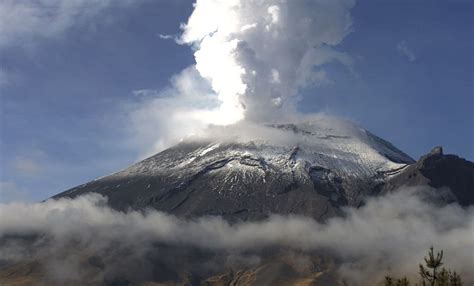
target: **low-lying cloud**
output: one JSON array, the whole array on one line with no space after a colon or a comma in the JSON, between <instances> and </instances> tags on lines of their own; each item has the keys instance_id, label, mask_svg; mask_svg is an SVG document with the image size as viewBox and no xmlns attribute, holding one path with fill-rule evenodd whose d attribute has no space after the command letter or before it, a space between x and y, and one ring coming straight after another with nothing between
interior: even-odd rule
<instances>
[{"instance_id":1,"label":"low-lying cloud","mask_svg":"<svg viewBox=\"0 0 474 286\"><path fill-rule=\"evenodd\" d=\"M461 273L466 283L474 281L472 270L473 258L474 208L463 208L456 204L440 205L433 202L434 189L417 190L409 189L400 191L381 197L369 199L362 208L345 208L344 216L331 219L324 224L307 217L273 215L265 221L230 224L219 217L205 217L193 219L183 219L154 210L119 212L107 207L105 198L95 193L73 199L49 200L42 203L9 203L0 205L0 256L3 260L18 261L29 259L39 259L49 270L51 277L65 281L71 277L55 277L62 273L73 273L84 276L87 271L81 269L84 257L98 255L105 275L128 275L127 280L146 281L155 278L151 271L124 271L125 265L144 265L142 269L149 269L154 262L150 261L150 253L156 250L156 245L167 245L159 249L160 268L187 267L189 263L177 262L180 255L191 261L195 255L181 252L186 246L200 253L199 265L212 273L223 266L258 264L263 249L273 248L293 250L303 254L321 250L330 252L341 261L338 267L340 275L356 283L379 280L387 273L416 275L417 265L430 245L445 249L445 264ZM222 255L225 263L216 262L216 253ZM90 280L90 276L79 278L85 281ZM21 237L33 237L34 243L27 239ZM215 253L209 257L202 253Z\"/></svg>"}]
</instances>

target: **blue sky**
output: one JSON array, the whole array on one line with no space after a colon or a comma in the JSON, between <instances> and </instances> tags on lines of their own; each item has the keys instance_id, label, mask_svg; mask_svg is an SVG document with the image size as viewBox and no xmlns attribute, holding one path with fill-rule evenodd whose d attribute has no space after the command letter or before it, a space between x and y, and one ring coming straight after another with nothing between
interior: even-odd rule
<instances>
[{"instance_id":1,"label":"blue sky","mask_svg":"<svg viewBox=\"0 0 474 286\"><path fill-rule=\"evenodd\" d=\"M193 10L192 1L178 1L138 1L121 5L110 5L93 14L75 18L59 29L46 33L36 31L34 36L26 34L23 38L0 38L0 136L0 200L41 200L66 189L118 170L138 160L143 154L143 147L148 141L137 142L132 139L126 110L142 101L133 91L166 89L172 76L195 62L191 48L160 38L158 34L178 34L180 22L185 22ZM474 159L473 109L474 105L473 70L473 2L469 1L359 1L351 11L353 21L352 32L335 48L350 55L353 59L352 71L337 63L328 64L326 70L332 83L305 89L301 93L300 111L309 113L322 111L345 117L357 122L367 129L388 140L415 158L429 151L433 146L442 145L447 153L454 153L470 160ZM16 25L32 28L19 19Z\"/></svg>"}]
</instances>

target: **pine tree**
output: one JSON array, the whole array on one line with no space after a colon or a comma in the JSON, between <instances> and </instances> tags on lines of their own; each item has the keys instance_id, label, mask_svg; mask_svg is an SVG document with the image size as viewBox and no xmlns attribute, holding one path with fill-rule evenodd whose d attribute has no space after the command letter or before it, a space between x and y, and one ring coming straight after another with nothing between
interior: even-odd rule
<instances>
[{"instance_id":1,"label":"pine tree","mask_svg":"<svg viewBox=\"0 0 474 286\"><path fill-rule=\"evenodd\" d=\"M460 277L455 271L451 273L451 271L449 271L449 286L462 286L462 282Z\"/></svg>"},{"instance_id":2,"label":"pine tree","mask_svg":"<svg viewBox=\"0 0 474 286\"><path fill-rule=\"evenodd\" d=\"M393 280L390 276L386 276L385 279L385 284L383 285L388 286L394 286L393 281Z\"/></svg>"},{"instance_id":3,"label":"pine tree","mask_svg":"<svg viewBox=\"0 0 474 286\"><path fill-rule=\"evenodd\" d=\"M401 279L398 279L396 285L397 286L409 286L410 284L407 278L405 277Z\"/></svg>"},{"instance_id":4,"label":"pine tree","mask_svg":"<svg viewBox=\"0 0 474 286\"><path fill-rule=\"evenodd\" d=\"M444 268L438 273L436 282L436 286L449 286L449 277L450 273Z\"/></svg>"},{"instance_id":5,"label":"pine tree","mask_svg":"<svg viewBox=\"0 0 474 286\"><path fill-rule=\"evenodd\" d=\"M436 283L438 279L438 268L443 265L442 261L443 255L443 249L442 251L437 253L435 258L433 246L431 246L427 258L425 255L424 260L427 268L425 268L421 263L419 266L420 270L420 274L423 282L426 282L427 282L429 286L436 286ZM425 285L424 283L422 284Z\"/></svg>"},{"instance_id":6,"label":"pine tree","mask_svg":"<svg viewBox=\"0 0 474 286\"><path fill-rule=\"evenodd\" d=\"M419 272L421 277L420 284L415 284L415 286L462 286L461 276L454 271L448 270L445 268L439 269L443 264L442 260L443 258L443 249L435 255L433 247L430 247L427 258L425 255L424 259L426 267L421 264L419 266ZM407 278L398 279L394 280L391 276L385 276L385 286L409 286L410 284Z\"/></svg>"}]
</instances>

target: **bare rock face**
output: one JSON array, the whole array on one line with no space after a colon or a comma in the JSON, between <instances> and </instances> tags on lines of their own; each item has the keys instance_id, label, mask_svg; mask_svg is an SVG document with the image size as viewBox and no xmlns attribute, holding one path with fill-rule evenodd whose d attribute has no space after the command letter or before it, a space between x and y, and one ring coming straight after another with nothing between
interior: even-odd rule
<instances>
[{"instance_id":1,"label":"bare rock face","mask_svg":"<svg viewBox=\"0 0 474 286\"><path fill-rule=\"evenodd\" d=\"M431 152L423 156L414 164L409 165L398 171L398 173L389 179L384 187L385 192L395 190L403 186L413 186L428 185L436 189L445 188L453 195L446 197L447 202L456 201L462 206L466 206L474 204L474 163L461 158L455 155L447 155L443 154L442 147L435 147Z\"/></svg>"},{"instance_id":2,"label":"bare rock face","mask_svg":"<svg viewBox=\"0 0 474 286\"><path fill-rule=\"evenodd\" d=\"M414 162L411 158L387 142L347 121L326 118L315 121L292 124L286 124L239 128L235 130L223 130L227 134L236 134L236 137L217 137L185 141L122 171L61 193L54 198L72 197L91 192L96 192L108 197L111 206L118 209L141 209L150 207L180 216L189 217L208 215L218 215L230 220L261 220L272 214L296 214L308 216L321 220L337 215L341 206L359 206L366 196L380 191L386 179L386 174L404 167Z\"/></svg>"}]
</instances>

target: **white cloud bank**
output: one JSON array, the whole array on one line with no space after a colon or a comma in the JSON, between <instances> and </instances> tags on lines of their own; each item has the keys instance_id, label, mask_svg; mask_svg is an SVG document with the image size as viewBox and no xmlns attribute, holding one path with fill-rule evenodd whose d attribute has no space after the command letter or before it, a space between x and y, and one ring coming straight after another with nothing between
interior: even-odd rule
<instances>
[{"instance_id":1,"label":"white cloud bank","mask_svg":"<svg viewBox=\"0 0 474 286\"><path fill-rule=\"evenodd\" d=\"M155 145L155 149L146 153L157 151L192 133L197 133L210 124L221 125L231 124L244 119L255 122L265 122L285 119L295 113L299 90L306 87L330 83L324 67L328 63L337 62L351 68L353 59L347 54L334 49L351 30L350 10L356 2L352 0L338 0L294 1L272 0L257 1L239 0L220 1L216 0L198 0L194 5L194 10L186 23L181 24L182 34L176 38L177 43L190 45L194 51L195 64L174 77L171 82L172 87L156 96L145 101L130 112L132 121L131 128L137 138L146 138L144 145ZM192 89L194 86L207 86L205 89ZM144 112L151 116L143 117Z\"/></svg>"},{"instance_id":2,"label":"white cloud bank","mask_svg":"<svg viewBox=\"0 0 474 286\"><path fill-rule=\"evenodd\" d=\"M445 265L461 273L465 283L470 285L474 280L472 269L474 253L474 208L462 208L456 204L442 206L430 202L436 192L432 189L416 191L412 189L397 192L383 197L370 199L362 208L346 208L345 216L331 219L323 225L309 218L292 216L273 216L262 222L245 222L231 225L219 217L206 217L193 220L183 220L167 214L155 211L121 213L106 207L104 198L98 195L88 195L73 199L52 200L42 203L18 203L0 204L0 237L16 237L20 235L40 235L42 241L51 241L27 254L29 250L20 244L0 244L0 257L7 259L22 259L35 257L35 252L42 252L50 263L55 255L62 252L61 259L69 262L88 253L106 256L119 251L121 245L133 248L133 259L146 259L146 250L156 243L179 247L190 246L221 253L234 254L242 253L260 255L259 250L270 247L293 249L304 253L321 249L329 251L342 259L339 269L341 275L364 285L369 281L380 280L388 273L417 275L417 266L430 244L445 250ZM128 257L122 253L119 260L126 266ZM70 247L72 242L76 243L77 247ZM173 257L179 253L173 251ZM104 260L112 263L116 260Z\"/></svg>"}]
</instances>

